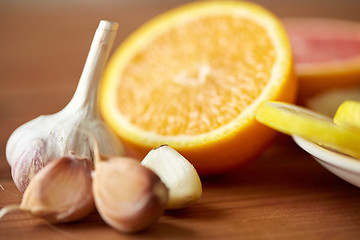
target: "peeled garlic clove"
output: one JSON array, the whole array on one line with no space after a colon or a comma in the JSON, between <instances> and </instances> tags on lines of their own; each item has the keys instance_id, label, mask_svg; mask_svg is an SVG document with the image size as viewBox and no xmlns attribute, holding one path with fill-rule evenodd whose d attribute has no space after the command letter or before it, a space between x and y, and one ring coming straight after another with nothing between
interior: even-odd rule
<instances>
[{"instance_id":1,"label":"peeled garlic clove","mask_svg":"<svg viewBox=\"0 0 360 240\"><path fill-rule=\"evenodd\" d=\"M168 190L157 175L149 169L141 165L138 160L122 157L117 158L111 158L97 162L95 172L93 178L93 190L96 207L104 221L114 228L125 233L133 233L145 229L157 220L163 214L168 198Z\"/></svg>"},{"instance_id":2,"label":"peeled garlic clove","mask_svg":"<svg viewBox=\"0 0 360 240\"><path fill-rule=\"evenodd\" d=\"M27 211L32 215L36 217L42 218L52 223L69 222L78 220L88 215L94 210L95 206L92 191L92 183L91 172L93 169L93 165L91 161L87 159L81 159L70 153L70 156L63 157L56 160L52 161L39 171L30 182L24 194L20 207L21 210Z\"/></svg>"},{"instance_id":3,"label":"peeled garlic clove","mask_svg":"<svg viewBox=\"0 0 360 240\"><path fill-rule=\"evenodd\" d=\"M175 150L167 145L163 145L158 148L151 150L142 161L141 164L153 170L161 179L169 189L169 199L166 209L177 209L186 207L191 205L201 197L202 193L202 187L200 179L197 172L190 162Z\"/></svg>"}]
</instances>

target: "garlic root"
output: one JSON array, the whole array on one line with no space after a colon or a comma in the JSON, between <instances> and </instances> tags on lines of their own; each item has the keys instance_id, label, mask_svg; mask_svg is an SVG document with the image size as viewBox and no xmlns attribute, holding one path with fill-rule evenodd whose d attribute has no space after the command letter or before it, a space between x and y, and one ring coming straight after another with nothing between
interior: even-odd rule
<instances>
[{"instance_id":1,"label":"garlic root","mask_svg":"<svg viewBox=\"0 0 360 240\"><path fill-rule=\"evenodd\" d=\"M200 179L197 172L191 163L175 150L167 145L163 145L150 151L141 162L141 164L153 170L161 179L169 189L169 200L166 209L178 209L188 207L197 201L202 196L202 187Z\"/></svg>"},{"instance_id":2,"label":"garlic root","mask_svg":"<svg viewBox=\"0 0 360 240\"><path fill-rule=\"evenodd\" d=\"M96 207L104 221L117 230L126 233L131 233L140 231L148 227L158 219L163 214L168 198L168 190L157 175L149 169L141 165L139 161L131 158L122 157L112 158L100 160L95 166L95 173L93 179L93 190Z\"/></svg>"},{"instance_id":3,"label":"garlic root","mask_svg":"<svg viewBox=\"0 0 360 240\"><path fill-rule=\"evenodd\" d=\"M115 135L104 123L101 119L97 104L97 94L98 84L101 78L103 69L108 58L117 30L118 24L107 21L101 21L97 29L81 76L75 93L68 105L61 111L52 115L40 116L24 124L16 129L9 138L6 147L6 156L11 169L13 180L20 191L24 192L33 176L50 161L61 157L65 155L70 151L87 158L92 159L93 155L93 151L86 135L83 130L91 131L99 143L99 148L102 153L115 156L123 155L124 151L119 139Z\"/></svg>"}]
</instances>

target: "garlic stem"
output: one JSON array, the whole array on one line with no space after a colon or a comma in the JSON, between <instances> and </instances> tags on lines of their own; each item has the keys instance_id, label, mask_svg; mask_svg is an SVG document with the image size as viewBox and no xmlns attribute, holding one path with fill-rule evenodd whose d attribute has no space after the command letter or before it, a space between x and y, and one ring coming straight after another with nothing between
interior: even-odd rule
<instances>
[{"instance_id":1,"label":"garlic stem","mask_svg":"<svg viewBox=\"0 0 360 240\"><path fill-rule=\"evenodd\" d=\"M83 71L80 78L77 88L73 97L66 107L62 110L67 112L70 108L72 112L82 108L88 108L88 114L98 116L99 114L97 103L97 95L99 82L105 65L115 38L118 27L117 23L104 20L101 20L97 29L94 36L84 67Z\"/></svg>"}]
</instances>

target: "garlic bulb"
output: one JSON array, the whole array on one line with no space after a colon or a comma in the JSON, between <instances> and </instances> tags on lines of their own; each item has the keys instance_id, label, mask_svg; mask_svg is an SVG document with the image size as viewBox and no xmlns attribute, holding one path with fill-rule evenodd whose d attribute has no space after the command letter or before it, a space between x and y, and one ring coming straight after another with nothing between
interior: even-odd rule
<instances>
[{"instance_id":1,"label":"garlic bulb","mask_svg":"<svg viewBox=\"0 0 360 240\"><path fill-rule=\"evenodd\" d=\"M163 145L150 151L141 162L141 164L153 170L161 179L169 189L169 199L166 209L178 209L190 206L200 198L202 194L202 187L201 182L196 170L191 163L175 150L167 145Z\"/></svg>"},{"instance_id":2,"label":"garlic bulb","mask_svg":"<svg viewBox=\"0 0 360 240\"><path fill-rule=\"evenodd\" d=\"M101 153L111 155L123 155L123 146L118 139L103 122L98 111L97 100L97 94L98 84L101 78L103 69L108 58L117 30L118 24L106 21L101 21L96 31L85 65L75 93L68 105L61 111L52 115L40 116L26 123L15 130L8 140L6 147L6 156L11 168L13 180L20 191L24 192L34 174L42 168L50 161L65 156L69 151L73 152L77 155L93 160L93 151L92 146L89 142L87 132L91 132L96 138Z\"/></svg>"}]
</instances>

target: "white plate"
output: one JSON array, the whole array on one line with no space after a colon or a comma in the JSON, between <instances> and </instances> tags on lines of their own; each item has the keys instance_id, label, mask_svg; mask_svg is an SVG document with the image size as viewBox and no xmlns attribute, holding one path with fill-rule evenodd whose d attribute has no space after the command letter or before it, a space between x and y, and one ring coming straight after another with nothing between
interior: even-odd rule
<instances>
[{"instance_id":1,"label":"white plate","mask_svg":"<svg viewBox=\"0 0 360 240\"><path fill-rule=\"evenodd\" d=\"M298 136L292 135L294 140L300 147L313 156L313 158L317 161L324 167L331 172L337 176L350 183L360 188L360 160L328 149L321 146L313 142L304 139Z\"/></svg>"}]
</instances>

